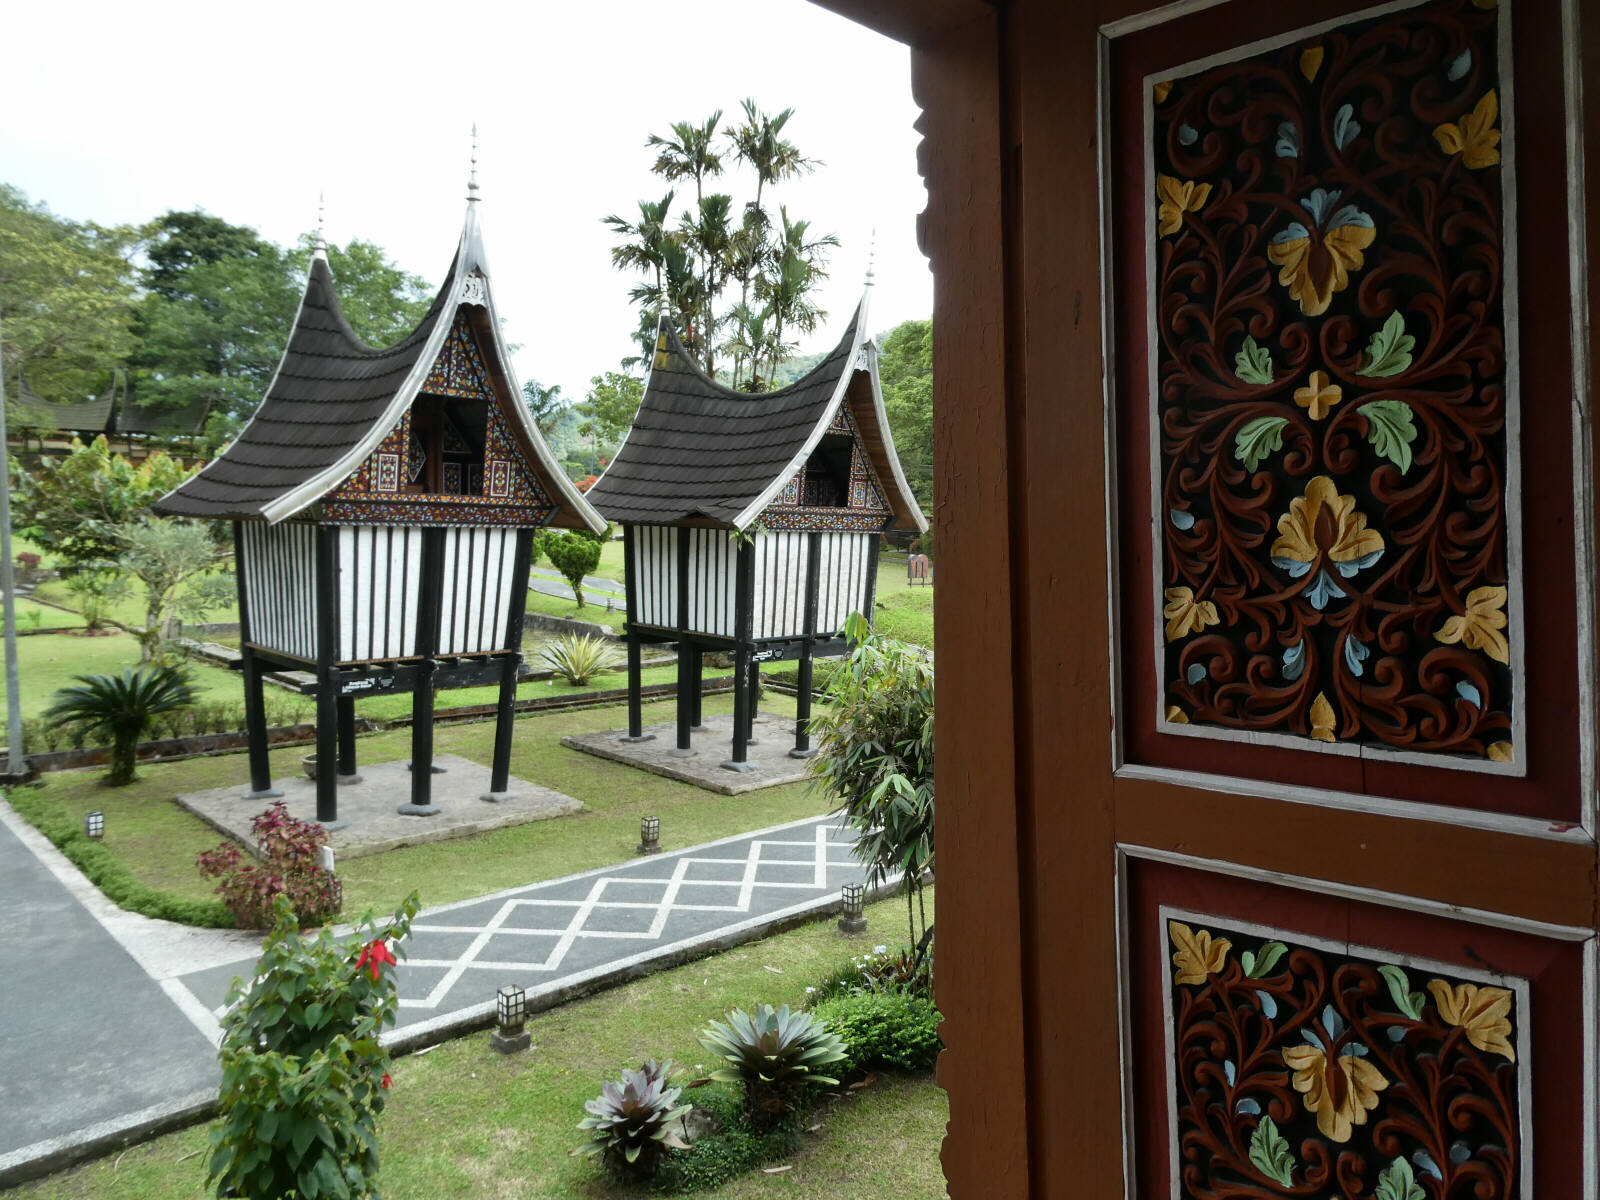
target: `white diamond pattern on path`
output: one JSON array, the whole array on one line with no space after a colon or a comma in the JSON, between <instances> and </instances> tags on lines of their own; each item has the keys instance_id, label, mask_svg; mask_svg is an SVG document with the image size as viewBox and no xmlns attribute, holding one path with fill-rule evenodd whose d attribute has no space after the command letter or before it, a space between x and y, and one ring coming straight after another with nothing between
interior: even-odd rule
<instances>
[{"instance_id":1,"label":"white diamond pattern on path","mask_svg":"<svg viewBox=\"0 0 1600 1200\"><path fill-rule=\"evenodd\" d=\"M647 878L634 873L601 874L593 877L587 894L580 899L517 896L506 899L484 924L452 924L423 918L413 925L413 934L473 934L473 941L455 958L408 957L405 961L410 968L445 968L445 973L424 998L400 998L400 1008L436 1009L468 970L482 970L552 975L559 972L575 944L585 939L630 940L646 945L661 941L673 913L749 914L759 891L818 893L829 889L829 870L856 878L859 872L848 842L829 839L839 826L820 822L810 830L787 830L783 833L810 833L804 840L781 836L751 840L744 858L681 855L668 878ZM495 936L556 937L554 945L542 960L512 961L479 958ZM586 928L592 916L599 910L652 911L650 927L638 932ZM661 896L655 901L605 900L606 891L616 885L661 887ZM553 920L536 928L505 927L505 923L522 909L533 909L557 919L563 911L569 914L564 924ZM724 903L688 903L678 898L687 889L738 889ZM778 867L811 867L810 881L762 878L762 869ZM737 880L695 878L696 867L742 867L742 875ZM810 851L806 857L780 857L798 849Z\"/></svg>"}]
</instances>

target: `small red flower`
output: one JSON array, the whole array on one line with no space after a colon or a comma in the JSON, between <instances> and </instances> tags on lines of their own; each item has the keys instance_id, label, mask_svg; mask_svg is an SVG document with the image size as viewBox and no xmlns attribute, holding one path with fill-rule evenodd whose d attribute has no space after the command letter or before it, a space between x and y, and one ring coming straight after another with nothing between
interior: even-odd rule
<instances>
[{"instance_id":1,"label":"small red flower","mask_svg":"<svg viewBox=\"0 0 1600 1200\"><path fill-rule=\"evenodd\" d=\"M381 938L375 940L362 950L356 965L358 971L364 967L370 968L371 979L375 982L379 979L381 964L395 965L397 961L387 946L386 942Z\"/></svg>"},{"instance_id":2,"label":"small red flower","mask_svg":"<svg viewBox=\"0 0 1600 1200\"><path fill-rule=\"evenodd\" d=\"M386 1090L390 1089L392 1086L392 1082L390 1074L386 1073L382 1076L381 1083L381 1087Z\"/></svg>"}]
</instances>

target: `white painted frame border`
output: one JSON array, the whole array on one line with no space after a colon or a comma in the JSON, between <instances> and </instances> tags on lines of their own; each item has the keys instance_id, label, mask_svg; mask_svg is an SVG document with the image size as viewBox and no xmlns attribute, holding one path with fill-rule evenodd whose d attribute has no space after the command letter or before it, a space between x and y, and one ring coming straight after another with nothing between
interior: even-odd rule
<instances>
[{"instance_id":1,"label":"white painted frame border","mask_svg":"<svg viewBox=\"0 0 1600 1200\"><path fill-rule=\"evenodd\" d=\"M1122 637L1117 442L1117 376L1112 196L1111 105L1111 41L1222 4L1227 0L1183 0L1102 26L1097 49L1099 194L1103 411L1112 720L1112 774L1209 790L1261 795L1327 807L1430 820L1552 840L1590 842L1596 837L1595 688L1591 671L1579 669L1579 822L1567 822L1227 777L1177 768L1128 764L1121 715L1129 698L1121 662ZM1585 198L1581 133L1572 123L1582 112L1576 0L1562 0L1567 127L1567 174L1573 290L1574 470L1573 491L1578 590L1578 662L1594 661L1595 586L1592 576L1594 532L1589 514L1593 489L1589 461L1584 230ZM1522 621L1520 420L1514 428L1511 418L1520 413L1517 355L1508 354L1507 513L1519 532L1508 539L1508 569L1516 583L1511 627L1520 646L1513 672L1513 743L1524 747L1526 688ZM1355 21L1415 7L1428 0L1395 0L1158 73L1163 80L1291 42ZM1357 746L1334 748L1318 743L1316 751L1376 757L1491 776L1524 775L1527 761L1503 764ZM1164 722L1164 690L1157 688L1157 727L1160 733L1279 744L1306 751L1306 740L1290 735L1199 729ZM1159 446L1152 441L1150 468L1153 612L1161 609ZM1514 345L1517 330L1515 240L1509 237L1504 284L1507 342ZM1153 175L1151 75L1142 82L1144 173ZM1507 184L1503 189L1503 221L1509 229L1516 219L1512 139L1504 136ZM1509 4L1499 4L1500 57L1510 62ZM1154 250L1146 250L1146 318L1152 321ZM1160 625L1153 622L1157 664L1165 660ZM1146 248L1153 246L1153 210L1146 205ZM1512 71L1502 70L1501 96L1509 95ZM1502 129L1510 132L1510 101L1505 102ZM1147 355L1147 368L1154 373L1154 353ZM1153 404L1157 385L1150 381Z\"/></svg>"}]
</instances>

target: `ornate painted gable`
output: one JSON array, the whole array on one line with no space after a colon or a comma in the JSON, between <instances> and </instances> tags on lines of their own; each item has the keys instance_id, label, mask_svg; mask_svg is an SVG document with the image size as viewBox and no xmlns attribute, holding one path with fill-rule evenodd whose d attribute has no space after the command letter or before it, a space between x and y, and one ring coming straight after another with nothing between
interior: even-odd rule
<instances>
[{"instance_id":1,"label":"ornate painted gable","mask_svg":"<svg viewBox=\"0 0 1600 1200\"><path fill-rule=\"evenodd\" d=\"M880 530L891 514L882 485L862 445L857 427L846 400L841 402L827 430L829 436L849 436L852 441L847 499L846 506L829 506L819 502L818 491L820 480L808 477L809 466L802 467L786 484L776 500L763 512L760 523L770 530L829 530L874 532Z\"/></svg>"}]
</instances>

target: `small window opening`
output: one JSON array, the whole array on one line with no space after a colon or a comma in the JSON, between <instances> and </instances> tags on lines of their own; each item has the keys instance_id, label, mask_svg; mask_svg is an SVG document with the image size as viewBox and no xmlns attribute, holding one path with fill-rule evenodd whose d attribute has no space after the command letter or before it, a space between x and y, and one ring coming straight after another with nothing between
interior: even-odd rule
<instances>
[{"instance_id":1,"label":"small window opening","mask_svg":"<svg viewBox=\"0 0 1600 1200\"><path fill-rule=\"evenodd\" d=\"M804 485L802 504L806 506L843 508L848 506L850 471L853 441L850 436L843 434L828 434L823 437L808 459L804 471Z\"/></svg>"},{"instance_id":2,"label":"small window opening","mask_svg":"<svg viewBox=\"0 0 1600 1200\"><path fill-rule=\"evenodd\" d=\"M484 470L487 421L487 402L483 400L420 395L412 408L412 443L408 460L406 492L436 495L483 495L485 490Z\"/></svg>"}]
</instances>

